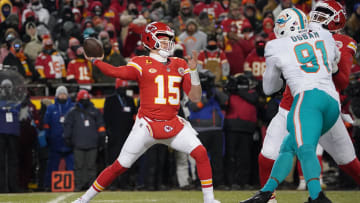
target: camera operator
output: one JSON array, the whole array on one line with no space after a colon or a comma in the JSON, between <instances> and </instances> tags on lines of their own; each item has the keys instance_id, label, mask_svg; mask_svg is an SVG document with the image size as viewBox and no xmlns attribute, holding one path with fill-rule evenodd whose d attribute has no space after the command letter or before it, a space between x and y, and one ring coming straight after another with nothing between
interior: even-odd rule
<instances>
[{"instance_id":1,"label":"camera operator","mask_svg":"<svg viewBox=\"0 0 360 203\"><path fill-rule=\"evenodd\" d=\"M249 189L249 185L251 182L251 174L254 169L251 168L252 162L253 141L253 137L257 124L257 105L259 96L256 90L256 83L252 76L251 72L244 72L230 77L228 82L224 88L230 95L229 103L227 108L225 122L226 141L225 160L227 174L226 177L227 182L231 187L233 189L241 189L239 188Z\"/></svg>"},{"instance_id":2,"label":"camera operator","mask_svg":"<svg viewBox=\"0 0 360 203\"><path fill-rule=\"evenodd\" d=\"M223 134L222 132L224 116L220 108L225 106L229 97L224 93L218 90L215 86L215 75L208 70L204 69L199 71L199 75L202 89L202 95L201 102L195 103L189 101L188 105L191 112L190 113L189 120L194 128L199 133L198 137L204 145L208 151L211 157L211 163L213 170L213 174L214 184L215 188L220 189L228 189L224 184L223 155L222 157L223 147Z\"/></svg>"}]
</instances>

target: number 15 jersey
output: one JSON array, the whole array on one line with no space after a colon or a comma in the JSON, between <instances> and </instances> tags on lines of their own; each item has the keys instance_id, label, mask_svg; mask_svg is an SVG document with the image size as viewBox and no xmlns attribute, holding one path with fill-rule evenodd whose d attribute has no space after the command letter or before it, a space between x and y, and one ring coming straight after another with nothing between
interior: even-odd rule
<instances>
[{"instance_id":1,"label":"number 15 jersey","mask_svg":"<svg viewBox=\"0 0 360 203\"><path fill-rule=\"evenodd\" d=\"M178 113L180 105L180 91L184 90L187 95L191 88L191 81L189 73L189 69L185 60L174 57L169 57L167 63L162 63L149 56L138 56L131 59L126 66L114 67L101 61L95 61L95 65L100 68L103 73L112 77L116 77L128 80L135 80L138 82L140 91L140 102L139 117L145 116L151 119L162 120L169 120L175 117Z\"/></svg>"},{"instance_id":2,"label":"number 15 jersey","mask_svg":"<svg viewBox=\"0 0 360 203\"><path fill-rule=\"evenodd\" d=\"M316 25L312 27L309 26L312 31L292 36L281 38L270 41L266 44L265 50L266 66L265 75L278 74L282 73L285 79L287 84L290 88L292 95L294 96L301 92L317 88L326 92L338 101L338 94L335 89L332 79L333 66L337 64L340 54L333 38L330 32ZM264 84L264 91L266 86L274 86L274 84ZM281 83L277 82L278 86Z\"/></svg>"}]
</instances>

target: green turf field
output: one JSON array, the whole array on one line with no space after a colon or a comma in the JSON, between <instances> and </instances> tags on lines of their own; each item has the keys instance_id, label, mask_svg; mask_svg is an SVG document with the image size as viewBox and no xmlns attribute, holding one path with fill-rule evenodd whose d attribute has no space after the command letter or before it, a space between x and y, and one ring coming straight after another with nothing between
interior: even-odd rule
<instances>
[{"instance_id":1,"label":"green turf field","mask_svg":"<svg viewBox=\"0 0 360 203\"><path fill-rule=\"evenodd\" d=\"M117 202L122 203L150 203L154 202L159 203L202 203L202 193L199 191L185 191L171 190L173 191L155 192L104 192L98 195L92 202L115 203ZM83 193L23 193L21 194L0 194L0 202L2 203L6 202L43 203L56 203L71 202ZM334 203L360 203L360 191L327 191L326 194ZM215 191L215 197L223 203L236 203L251 196L256 191ZM307 192L303 191L278 191L277 194L278 203L304 203L307 199Z\"/></svg>"}]
</instances>

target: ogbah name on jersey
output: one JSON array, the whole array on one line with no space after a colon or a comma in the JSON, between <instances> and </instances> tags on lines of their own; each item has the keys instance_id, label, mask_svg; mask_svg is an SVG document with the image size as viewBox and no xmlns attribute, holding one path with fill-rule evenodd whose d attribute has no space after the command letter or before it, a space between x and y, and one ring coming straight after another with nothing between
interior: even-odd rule
<instances>
[{"instance_id":1,"label":"ogbah name on jersey","mask_svg":"<svg viewBox=\"0 0 360 203\"><path fill-rule=\"evenodd\" d=\"M319 36L318 32L306 32L308 33L304 33L300 35L292 36L291 37L292 41L295 42L299 41L304 40L315 38L319 38Z\"/></svg>"}]
</instances>

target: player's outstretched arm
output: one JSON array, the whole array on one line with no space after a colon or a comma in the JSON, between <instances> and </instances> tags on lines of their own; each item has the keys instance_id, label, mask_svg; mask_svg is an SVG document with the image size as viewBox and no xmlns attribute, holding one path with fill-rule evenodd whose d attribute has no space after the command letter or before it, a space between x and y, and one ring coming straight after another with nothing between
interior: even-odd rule
<instances>
[{"instance_id":1,"label":"player's outstretched arm","mask_svg":"<svg viewBox=\"0 0 360 203\"><path fill-rule=\"evenodd\" d=\"M199 76L197 70L197 68L198 54L196 50L192 51L192 57L187 57L188 61L188 66L190 70L191 88L188 94L189 99L193 102L200 102L201 100L202 91Z\"/></svg>"},{"instance_id":2,"label":"player's outstretched arm","mask_svg":"<svg viewBox=\"0 0 360 203\"><path fill-rule=\"evenodd\" d=\"M109 64L102 61L104 57L104 55L101 57L88 57L84 51L84 55L86 59L90 61L100 69L102 73L110 77L119 78L126 80L137 80L139 74L135 68L127 66L123 66L115 67Z\"/></svg>"}]
</instances>

